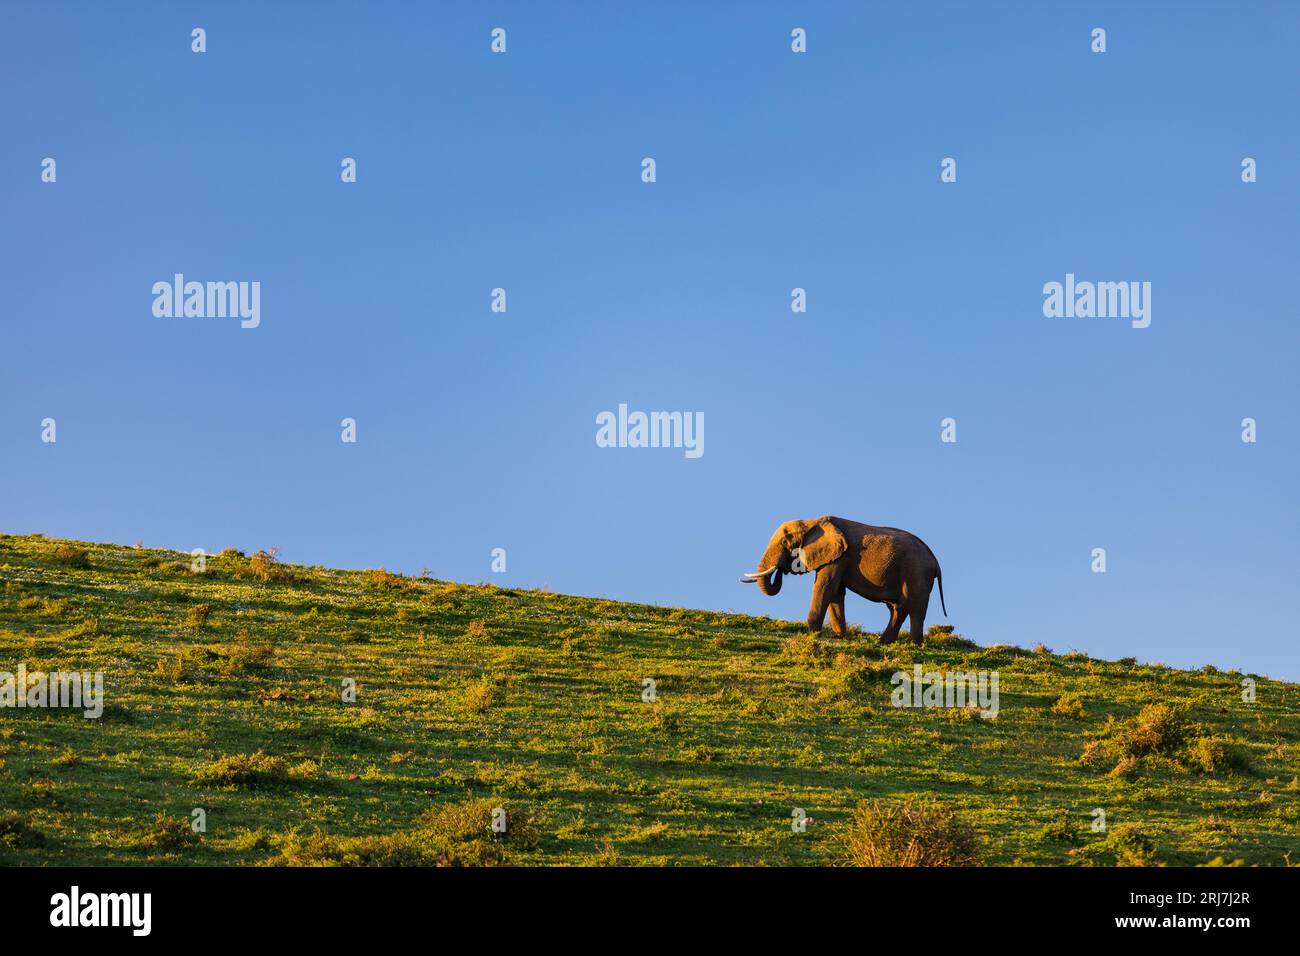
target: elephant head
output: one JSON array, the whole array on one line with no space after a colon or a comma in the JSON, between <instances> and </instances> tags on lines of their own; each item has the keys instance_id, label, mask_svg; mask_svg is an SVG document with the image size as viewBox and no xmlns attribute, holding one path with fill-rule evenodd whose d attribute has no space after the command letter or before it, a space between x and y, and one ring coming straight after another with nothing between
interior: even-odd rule
<instances>
[{"instance_id":1,"label":"elephant head","mask_svg":"<svg viewBox=\"0 0 1300 956\"><path fill-rule=\"evenodd\" d=\"M755 572L746 573L742 579L744 583L758 583L761 591L766 595L776 595L781 589L783 573L799 574L817 570L840 557L847 549L847 543L843 535L827 516L814 520L796 520L782 523L772 536Z\"/></svg>"}]
</instances>

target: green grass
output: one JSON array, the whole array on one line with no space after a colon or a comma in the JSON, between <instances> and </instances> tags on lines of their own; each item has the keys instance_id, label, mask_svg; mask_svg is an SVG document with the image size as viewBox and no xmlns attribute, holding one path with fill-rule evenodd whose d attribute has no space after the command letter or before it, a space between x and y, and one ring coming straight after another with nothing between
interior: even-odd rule
<instances>
[{"instance_id":1,"label":"green grass","mask_svg":"<svg viewBox=\"0 0 1300 956\"><path fill-rule=\"evenodd\" d=\"M1208 668L1192 672L1002 646L982 648L937 630L923 648L879 645L874 634L803 639L799 623L353 571L279 565L270 555L209 557L206 574L190 573L188 554L0 535L0 670L102 670L108 704L98 721L64 710L0 709L0 864L249 864L290 863L827 864L853 857L873 819L904 820L889 808L910 801L940 808L974 829L978 859L990 864L1109 865L1117 863L1300 862L1300 687L1256 676L1257 701L1241 701L1242 674ZM932 669L997 669L1001 714L993 721L943 709L911 710L890 707L890 674L917 661ZM490 811L507 807L506 835L491 832ZM192 809L206 811L207 833L190 832ZM806 832L791 832L793 808L807 812ZM1107 833L1089 828L1097 807L1106 811ZM657 702L642 702L643 679L656 682ZM342 700L346 679L355 681L356 701Z\"/></svg>"}]
</instances>

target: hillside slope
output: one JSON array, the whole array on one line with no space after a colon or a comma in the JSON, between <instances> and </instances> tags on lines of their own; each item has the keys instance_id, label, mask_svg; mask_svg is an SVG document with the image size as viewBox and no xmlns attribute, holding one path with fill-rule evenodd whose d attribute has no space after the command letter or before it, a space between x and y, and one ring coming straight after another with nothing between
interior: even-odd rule
<instances>
[{"instance_id":1,"label":"hillside slope","mask_svg":"<svg viewBox=\"0 0 1300 956\"><path fill-rule=\"evenodd\" d=\"M1008 647L982 648L937 629L923 648L878 645L874 635L803 637L797 623L361 572L290 566L228 552L192 574L189 556L167 551L0 535L0 671L103 671L106 705L99 720L66 710L0 709L0 864L119 863L410 862L419 839L456 847L445 862L818 864L840 859L842 827L859 800L931 796L974 824L986 863L1085 864L1233 861L1271 865L1300 859L1300 686L1258 678L1254 703L1242 701L1242 674L1182 671ZM961 709L891 707L891 674L931 669L997 670L1001 713L988 721ZM484 817L500 805L510 821L507 837L492 837ZM791 831L795 807L810 817L805 833ZM206 834L190 831L195 807L206 813ZM1108 830L1093 833L1094 808L1105 810ZM356 681L356 702L342 700L346 680ZM653 679L657 701L642 700L646 678Z\"/></svg>"}]
</instances>

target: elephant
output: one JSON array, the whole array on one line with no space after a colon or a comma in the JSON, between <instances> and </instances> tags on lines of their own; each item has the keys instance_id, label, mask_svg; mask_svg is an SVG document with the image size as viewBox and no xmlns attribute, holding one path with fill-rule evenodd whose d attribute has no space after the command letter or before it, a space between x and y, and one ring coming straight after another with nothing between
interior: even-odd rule
<instances>
[{"instance_id":1,"label":"elephant","mask_svg":"<svg viewBox=\"0 0 1300 956\"><path fill-rule=\"evenodd\" d=\"M806 626L814 632L821 630L828 610L833 634L845 635L844 598L849 590L869 600L889 605L890 621L880 638L883 644L897 640L904 618L911 616L910 635L913 644L922 643L927 608L933 584L938 580L942 611L947 617L939 562L929 547L915 535L897 528L873 526L833 516L823 516L813 520L793 520L781 524L771 538L759 564L759 571L745 573L742 583L757 583L764 595L775 595L781 590L783 573L817 572Z\"/></svg>"}]
</instances>

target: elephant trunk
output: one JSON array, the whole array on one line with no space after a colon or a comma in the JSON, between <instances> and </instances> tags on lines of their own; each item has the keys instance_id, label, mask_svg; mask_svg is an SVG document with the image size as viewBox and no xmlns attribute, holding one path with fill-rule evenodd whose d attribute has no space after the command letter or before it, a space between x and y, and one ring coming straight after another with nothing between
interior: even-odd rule
<instances>
[{"instance_id":1,"label":"elephant trunk","mask_svg":"<svg viewBox=\"0 0 1300 956\"><path fill-rule=\"evenodd\" d=\"M783 571L787 560L782 536L779 531L773 537L758 564L759 571L747 574L746 578L757 582L763 594L769 596L777 595L781 591Z\"/></svg>"}]
</instances>

